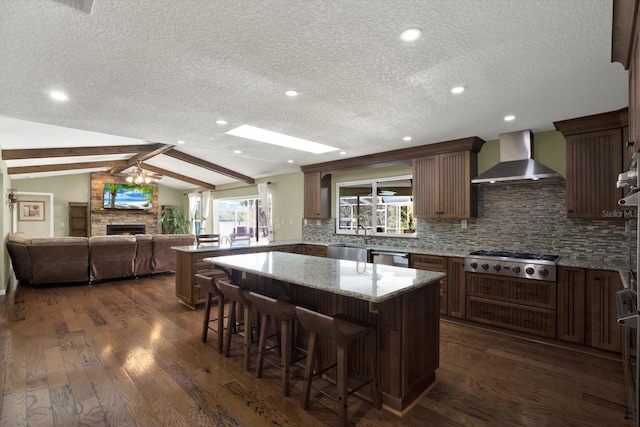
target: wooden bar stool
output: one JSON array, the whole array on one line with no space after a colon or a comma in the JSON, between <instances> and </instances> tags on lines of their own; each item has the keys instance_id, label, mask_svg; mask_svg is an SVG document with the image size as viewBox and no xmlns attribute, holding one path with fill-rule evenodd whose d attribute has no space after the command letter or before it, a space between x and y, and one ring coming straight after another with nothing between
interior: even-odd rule
<instances>
[{"instance_id":1,"label":"wooden bar stool","mask_svg":"<svg viewBox=\"0 0 640 427\"><path fill-rule=\"evenodd\" d=\"M207 343L208 330L211 330L217 334L218 344L218 352L223 353L223 341L224 319L227 318L224 314L224 309L225 301L224 296L219 290L216 284L216 280L226 280L227 276L222 270L214 270L209 272L196 274L195 279L196 284L207 294L204 316L202 336L202 341ZM217 309L217 319L210 319L210 313L213 300L216 296L218 300ZM215 328L210 325L217 323Z\"/></svg>"},{"instance_id":2,"label":"wooden bar stool","mask_svg":"<svg viewBox=\"0 0 640 427\"><path fill-rule=\"evenodd\" d=\"M243 347L245 369L249 371L249 352L252 341L251 302L246 295L250 292L240 288L240 287L231 283L227 280L217 280L216 284L223 296L231 302L226 336L225 337L225 357L229 357L230 353L230 348L233 334L240 332L237 328L241 326L244 334ZM243 318L242 322L237 322L236 310L239 304L243 310Z\"/></svg>"},{"instance_id":3,"label":"wooden bar stool","mask_svg":"<svg viewBox=\"0 0 640 427\"><path fill-rule=\"evenodd\" d=\"M341 425L346 426L348 422L347 397L366 385L371 383L371 390L373 405L378 411L381 407L379 388L379 379L376 341L376 330L374 326L361 324L356 320L337 315L332 317L298 306L296 312L298 320L303 328L309 332L308 351L304 377L303 406L306 410L309 406L310 391L312 387L322 394L339 403L339 414ZM372 377L364 377L357 375L361 380L361 384L349 391L348 384L348 344L359 338L366 338L366 351L369 356L369 368L372 373ZM313 371L316 358L318 336L329 337L336 345L336 363L315 373ZM338 396L336 397L312 385L313 378L321 375L334 367L338 368L336 382Z\"/></svg>"},{"instance_id":4,"label":"wooden bar stool","mask_svg":"<svg viewBox=\"0 0 640 427\"><path fill-rule=\"evenodd\" d=\"M282 391L283 395L288 396L290 392L289 381L289 370L292 360L294 349L292 343L293 324L296 318L295 305L260 294L251 291L247 296L261 316L258 349L258 355L255 374L257 378L262 376L263 363L265 358L265 353L275 348L266 348L267 332L270 319L278 321L280 328L280 363L278 364L266 358L266 360L270 363L281 368L282 385Z\"/></svg>"}]
</instances>

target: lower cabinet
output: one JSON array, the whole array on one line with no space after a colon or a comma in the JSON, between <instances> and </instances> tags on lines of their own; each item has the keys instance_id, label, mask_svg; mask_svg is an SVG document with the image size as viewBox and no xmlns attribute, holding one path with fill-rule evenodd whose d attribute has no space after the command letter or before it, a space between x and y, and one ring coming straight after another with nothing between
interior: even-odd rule
<instances>
[{"instance_id":1,"label":"lower cabinet","mask_svg":"<svg viewBox=\"0 0 640 427\"><path fill-rule=\"evenodd\" d=\"M464 258L453 257L448 259L447 280L447 312L446 314L452 317L465 318L465 313L466 303L465 299L466 295L465 289L465 277Z\"/></svg>"},{"instance_id":2,"label":"lower cabinet","mask_svg":"<svg viewBox=\"0 0 640 427\"><path fill-rule=\"evenodd\" d=\"M428 270L447 273L447 265L448 267L447 257L418 254L410 254L410 267L416 269ZM447 314L448 305L447 302L447 277L441 279L439 284L440 288L439 292L440 306L439 310L441 314Z\"/></svg>"},{"instance_id":3,"label":"lower cabinet","mask_svg":"<svg viewBox=\"0 0 640 427\"><path fill-rule=\"evenodd\" d=\"M489 281L486 275L480 278L469 274L466 284L466 319L551 338L556 338L556 284L548 282L536 282L514 278L507 278L500 276L492 276Z\"/></svg>"},{"instance_id":4,"label":"lower cabinet","mask_svg":"<svg viewBox=\"0 0 640 427\"><path fill-rule=\"evenodd\" d=\"M314 256L323 257L327 257L327 247L323 245L301 244L292 246L292 252L300 254Z\"/></svg>"},{"instance_id":5,"label":"lower cabinet","mask_svg":"<svg viewBox=\"0 0 640 427\"><path fill-rule=\"evenodd\" d=\"M586 296L587 300L586 311L587 320L586 329L587 344L593 347L617 352L621 352L622 348L622 337L623 327L617 323L617 317L615 297L615 293L622 288L622 283L618 272L586 269L585 272Z\"/></svg>"},{"instance_id":6,"label":"lower cabinet","mask_svg":"<svg viewBox=\"0 0 640 427\"><path fill-rule=\"evenodd\" d=\"M580 268L558 267L557 292L557 339L565 341L580 344L585 344L585 310L586 306L585 285L585 270Z\"/></svg>"}]
</instances>

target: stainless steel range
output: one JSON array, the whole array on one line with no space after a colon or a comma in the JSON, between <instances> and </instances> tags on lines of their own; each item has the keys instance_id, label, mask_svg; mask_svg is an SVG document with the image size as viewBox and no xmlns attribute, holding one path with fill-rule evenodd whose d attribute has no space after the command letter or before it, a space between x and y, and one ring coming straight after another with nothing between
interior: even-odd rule
<instances>
[{"instance_id":1,"label":"stainless steel range","mask_svg":"<svg viewBox=\"0 0 640 427\"><path fill-rule=\"evenodd\" d=\"M496 275L554 282L556 281L557 268L556 264L560 256L516 252L496 251L486 251L482 250L472 252L465 257L465 269L467 272Z\"/></svg>"}]
</instances>

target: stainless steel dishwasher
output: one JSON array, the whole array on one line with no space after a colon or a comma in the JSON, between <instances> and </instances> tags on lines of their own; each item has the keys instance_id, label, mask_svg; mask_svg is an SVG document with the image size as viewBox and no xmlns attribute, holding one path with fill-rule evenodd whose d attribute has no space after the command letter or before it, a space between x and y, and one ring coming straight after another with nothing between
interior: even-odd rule
<instances>
[{"instance_id":1,"label":"stainless steel dishwasher","mask_svg":"<svg viewBox=\"0 0 640 427\"><path fill-rule=\"evenodd\" d=\"M379 264L396 266L408 268L409 264L409 253L386 251L382 251L372 250L371 252L372 262L375 264Z\"/></svg>"}]
</instances>

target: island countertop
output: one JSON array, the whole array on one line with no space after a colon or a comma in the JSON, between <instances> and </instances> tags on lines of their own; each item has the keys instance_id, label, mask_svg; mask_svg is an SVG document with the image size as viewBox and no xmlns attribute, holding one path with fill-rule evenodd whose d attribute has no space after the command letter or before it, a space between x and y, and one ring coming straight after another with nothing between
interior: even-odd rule
<instances>
[{"instance_id":1,"label":"island countertop","mask_svg":"<svg viewBox=\"0 0 640 427\"><path fill-rule=\"evenodd\" d=\"M321 290L336 294L347 296L375 303L379 303L429 284L438 282L441 278L445 277L445 273L384 265L317 257L281 252L262 252L245 254L205 258L204 261L226 268L255 274L293 284Z\"/></svg>"}]
</instances>

